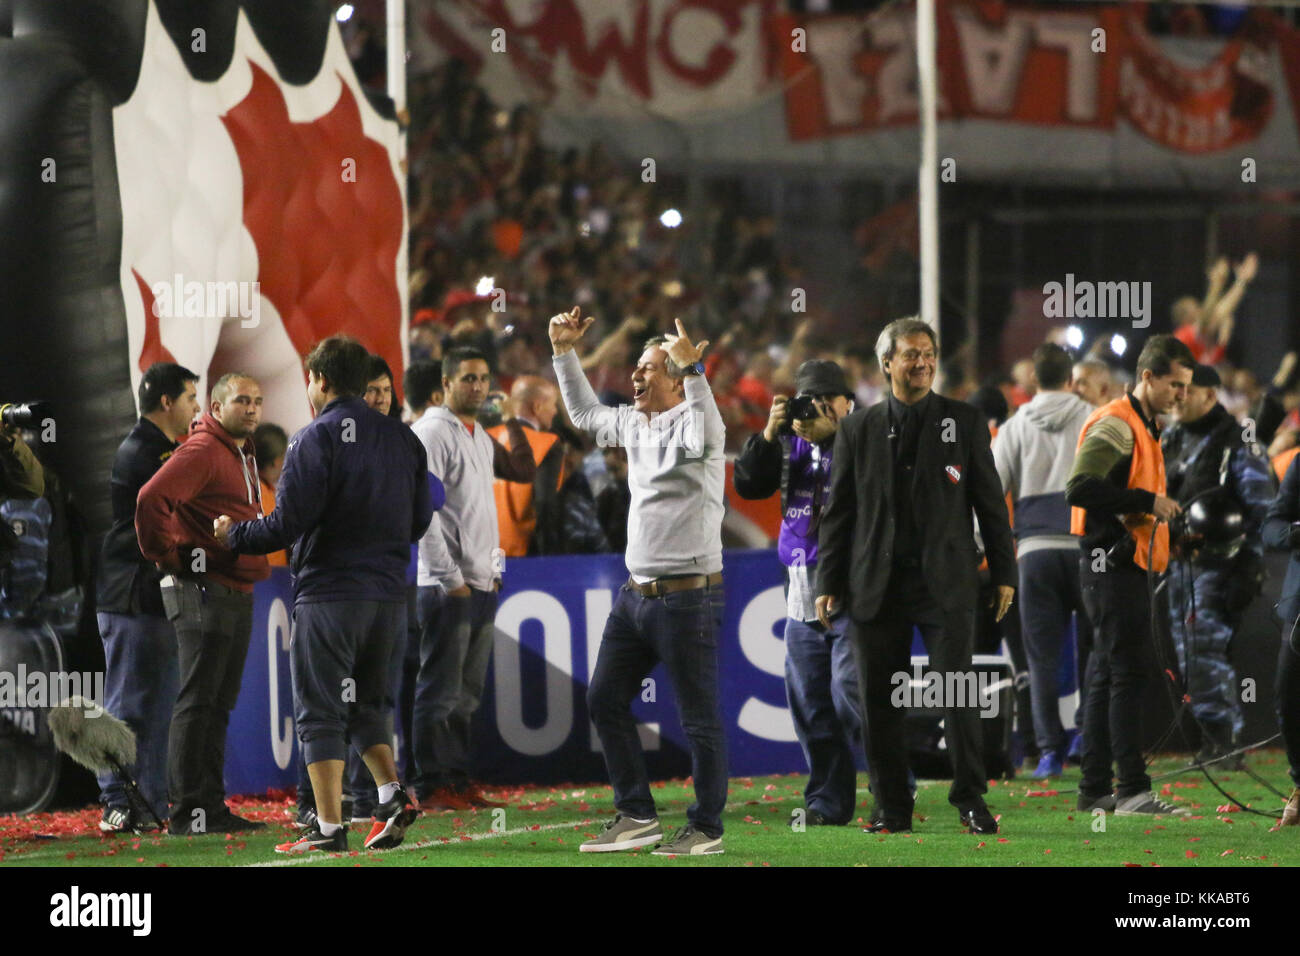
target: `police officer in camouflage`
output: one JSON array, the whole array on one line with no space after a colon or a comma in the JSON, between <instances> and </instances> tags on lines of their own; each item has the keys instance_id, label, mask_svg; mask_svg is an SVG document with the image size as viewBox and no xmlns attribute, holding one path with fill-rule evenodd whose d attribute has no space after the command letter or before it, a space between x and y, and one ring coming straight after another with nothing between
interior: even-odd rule
<instances>
[{"instance_id":1,"label":"police officer in camouflage","mask_svg":"<svg viewBox=\"0 0 1300 956\"><path fill-rule=\"evenodd\" d=\"M1202 747L1197 759L1208 761L1232 751L1243 724L1239 688L1230 659L1231 644L1246 608L1259 590L1262 556L1259 531L1275 492L1268 462L1245 428L1216 399L1221 380L1211 366L1197 365L1176 425L1167 430L1161 442L1166 462L1168 494L1181 504L1189 519L1167 574L1170 624L1193 714L1202 731ZM1221 525L1233 511L1241 515L1241 524L1218 536L1209 525ZM1198 515L1205 515L1206 527L1197 526Z\"/></svg>"}]
</instances>

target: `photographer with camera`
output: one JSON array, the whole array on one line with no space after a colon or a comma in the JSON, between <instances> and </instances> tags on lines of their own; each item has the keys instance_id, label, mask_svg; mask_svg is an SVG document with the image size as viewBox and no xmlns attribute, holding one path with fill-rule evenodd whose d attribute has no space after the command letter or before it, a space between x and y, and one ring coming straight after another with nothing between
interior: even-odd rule
<instances>
[{"instance_id":1,"label":"photographer with camera","mask_svg":"<svg viewBox=\"0 0 1300 956\"><path fill-rule=\"evenodd\" d=\"M45 492L43 468L33 452L20 437L21 428L39 425L42 416L37 406L30 404L0 404L0 499L15 498L40 498Z\"/></svg>"},{"instance_id":2,"label":"photographer with camera","mask_svg":"<svg viewBox=\"0 0 1300 956\"><path fill-rule=\"evenodd\" d=\"M1196 365L1175 425L1162 436L1168 493L1185 511L1174 527L1176 548L1168 575L1169 615L1172 635L1194 717L1203 734L1198 760L1205 763L1232 751L1243 724L1238 685L1228 653L1244 612L1259 591L1262 583L1262 549L1257 536L1275 492L1267 460L1255 444L1245 441L1241 424L1218 402L1219 375L1210 365ZM1243 762L1239 755L1224 769L1240 769Z\"/></svg>"},{"instance_id":3,"label":"photographer with camera","mask_svg":"<svg viewBox=\"0 0 1300 956\"><path fill-rule=\"evenodd\" d=\"M1083 757L1077 809L1086 812L1100 809L1122 815L1187 813L1163 801L1153 794L1142 751L1141 704L1152 660L1150 577L1166 570L1169 550L1169 523L1182 509L1168 496L1157 415L1169 413L1182 402L1196 364L1188 347L1172 335L1156 335L1147 340L1136 362L1139 381L1132 391L1094 410L1083 426L1073 469L1066 484L1066 499L1072 507L1071 533L1081 538L1080 576L1083 601L1094 630L1094 647L1088 664ZM1112 794L1112 759L1118 778L1118 789Z\"/></svg>"},{"instance_id":4,"label":"photographer with camera","mask_svg":"<svg viewBox=\"0 0 1300 956\"><path fill-rule=\"evenodd\" d=\"M44 469L38 459L21 437L22 428L37 425L43 416L37 404L0 404L0 503L12 499L40 499L45 493ZM0 520L0 573L7 573L19 550L19 539L9 520Z\"/></svg>"},{"instance_id":5,"label":"photographer with camera","mask_svg":"<svg viewBox=\"0 0 1300 956\"><path fill-rule=\"evenodd\" d=\"M734 485L742 498L760 500L781 492L782 519L778 539L778 556L788 570L785 687L796 733L810 771L805 797L808 825L844 825L852 819L856 798L855 750L860 744L862 721L859 704L857 673L849 641L845 639L846 614L837 612L829 629L818 623L815 605L818 534L822 511L829 492L832 451L840 420L854 409L853 393L841 368L832 361L808 360L796 372L796 397L776 396L764 431L750 436L735 464Z\"/></svg>"}]
</instances>

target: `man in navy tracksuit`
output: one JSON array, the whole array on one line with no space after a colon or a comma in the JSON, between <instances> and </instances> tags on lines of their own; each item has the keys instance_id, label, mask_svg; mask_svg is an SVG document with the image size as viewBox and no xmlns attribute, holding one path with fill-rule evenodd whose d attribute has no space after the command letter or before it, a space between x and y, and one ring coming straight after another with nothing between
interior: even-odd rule
<instances>
[{"instance_id":1,"label":"man in navy tracksuit","mask_svg":"<svg viewBox=\"0 0 1300 956\"><path fill-rule=\"evenodd\" d=\"M376 815L365 848L385 849L400 845L406 828L418 814L400 784L391 746L393 698L388 674L396 637L406 630L406 574L410 543L421 538L442 496L441 485L430 481L423 446L406 426L367 407L361 396L366 385L369 355L355 339L335 335L321 342L307 357L308 397L318 416L291 439L272 515L235 525L223 516L215 521L217 537L227 536L233 552L267 553L293 544L295 603L291 659L297 729L317 802L317 822L297 840L276 847L278 852L347 851L346 826L341 817L342 778L348 738L360 752L378 787Z\"/></svg>"}]
</instances>

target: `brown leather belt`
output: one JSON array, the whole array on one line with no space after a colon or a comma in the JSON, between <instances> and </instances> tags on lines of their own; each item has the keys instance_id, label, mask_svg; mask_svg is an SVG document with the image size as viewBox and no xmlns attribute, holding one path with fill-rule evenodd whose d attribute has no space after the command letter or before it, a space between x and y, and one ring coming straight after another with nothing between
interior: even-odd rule
<instances>
[{"instance_id":1,"label":"brown leather belt","mask_svg":"<svg viewBox=\"0 0 1300 956\"><path fill-rule=\"evenodd\" d=\"M626 584L645 597L659 597L665 594L687 590L722 586L723 578L721 571L710 575L694 575L658 578L640 585L630 576Z\"/></svg>"}]
</instances>

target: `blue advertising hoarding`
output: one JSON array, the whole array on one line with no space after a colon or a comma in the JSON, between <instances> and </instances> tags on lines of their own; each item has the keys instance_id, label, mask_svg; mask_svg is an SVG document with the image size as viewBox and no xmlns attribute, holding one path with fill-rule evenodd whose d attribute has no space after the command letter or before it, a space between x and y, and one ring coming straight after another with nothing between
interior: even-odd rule
<instances>
[{"instance_id":1,"label":"blue advertising hoarding","mask_svg":"<svg viewBox=\"0 0 1300 956\"><path fill-rule=\"evenodd\" d=\"M608 612L627 573L622 554L511 559L505 571L491 668L476 723L476 771L483 780L498 783L593 781L605 776L598 740L587 716L585 694ZM784 696L784 571L772 550L727 552L724 569L726 606L720 643L723 714L732 775L801 771L804 765ZM292 591L288 571L279 567L255 589L253 632L239 700L229 726L226 775L228 793L248 793L295 785L298 744L293 733L289 654ZM662 668L655 669L634 707L652 776L680 776L689 773L689 762L671 687Z\"/></svg>"},{"instance_id":2,"label":"blue advertising hoarding","mask_svg":"<svg viewBox=\"0 0 1300 956\"><path fill-rule=\"evenodd\" d=\"M490 783L590 782L606 779L599 742L587 715L585 696L608 613L627 573L621 554L510 559L505 570L491 666L475 726L475 774ZM806 771L784 694L784 571L773 550L727 551L724 558L725 608L720 644L722 708L732 776ZM230 721L225 782L229 793L254 793L297 783L298 744L294 732L289 660L292 590L288 569L279 568L254 591L254 627L239 700ZM651 777L683 776L691 772L685 739L676 715L673 689L661 666L653 671L633 705ZM1072 639L1062 655L1062 720L1072 726L1074 693ZM924 649L917 641L914 660L924 660Z\"/></svg>"}]
</instances>

